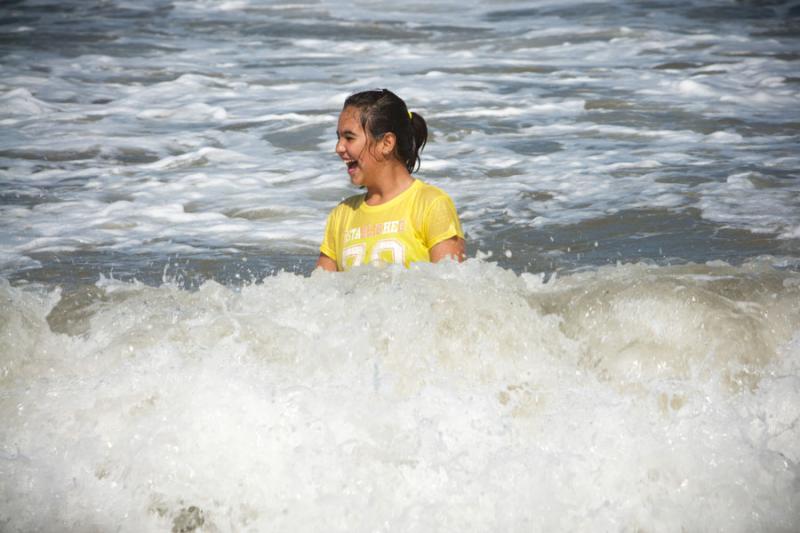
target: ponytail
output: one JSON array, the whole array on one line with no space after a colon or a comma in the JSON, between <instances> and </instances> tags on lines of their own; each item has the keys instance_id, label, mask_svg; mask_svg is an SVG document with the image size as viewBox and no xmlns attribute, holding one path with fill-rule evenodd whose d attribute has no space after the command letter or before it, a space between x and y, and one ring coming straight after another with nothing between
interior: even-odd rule
<instances>
[{"instance_id":1,"label":"ponytail","mask_svg":"<svg viewBox=\"0 0 800 533\"><path fill-rule=\"evenodd\" d=\"M428 131L426 122L422 116L417 113L408 112L411 119L412 133L412 149L408 158L404 160L409 173L412 173L419 169L421 161L420 154L427 142Z\"/></svg>"}]
</instances>

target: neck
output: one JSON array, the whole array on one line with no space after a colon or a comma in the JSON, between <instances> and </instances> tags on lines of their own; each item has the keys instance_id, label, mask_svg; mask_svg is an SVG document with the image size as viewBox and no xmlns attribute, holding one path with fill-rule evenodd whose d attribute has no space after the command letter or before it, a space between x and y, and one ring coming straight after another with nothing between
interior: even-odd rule
<instances>
[{"instance_id":1,"label":"neck","mask_svg":"<svg viewBox=\"0 0 800 533\"><path fill-rule=\"evenodd\" d=\"M389 201L400 194L407 189L413 184L414 179L403 165L398 162L393 162L381 168L381 173L373 179L367 187L367 191L365 202L369 205L378 205Z\"/></svg>"}]
</instances>

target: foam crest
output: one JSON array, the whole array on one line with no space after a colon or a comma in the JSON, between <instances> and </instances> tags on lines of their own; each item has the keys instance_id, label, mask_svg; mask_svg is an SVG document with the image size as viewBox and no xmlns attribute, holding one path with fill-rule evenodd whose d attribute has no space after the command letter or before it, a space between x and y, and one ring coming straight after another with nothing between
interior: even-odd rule
<instances>
[{"instance_id":1,"label":"foam crest","mask_svg":"<svg viewBox=\"0 0 800 533\"><path fill-rule=\"evenodd\" d=\"M136 118L149 119L165 119L184 122L205 121L210 120L221 121L227 118L228 114L226 110L222 107L216 106L211 106L201 103L194 103L174 109L150 109L140 112Z\"/></svg>"},{"instance_id":2,"label":"foam crest","mask_svg":"<svg viewBox=\"0 0 800 533\"><path fill-rule=\"evenodd\" d=\"M732 227L739 228L748 227L754 232L773 233L782 233L791 238L792 229L800 223L800 215L792 199L786 196L783 190L772 186L774 180L763 174L756 172L745 172L729 175L724 183L703 185L704 195L699 205L705 217Z\"/></svg>"},{"instance_id":3,"label":"foam crest","mask_svg":"<svg viewBox=\"0 0 800 533\"><path fill-rule=\"evenodd\" d=\"M349 531L378 528L387 520L402 530L525 529L700 529L710 521L729 531L788 530L798 523L796 458L800 357L797 343L800 321L798 276L755 264L742 269L721 265L664 268L630 265L544 281L473 260L461 265L424 266L410 271L367 268L336 275L319 272L307 278L284 273L238 291L209 282L194 292L107 281L61 297L3 286L4 341L0 407L4 420L2 491L9 532L53 527L69 531L116 528L122 531L160 530L194 524L221 531L256 529ZM749 380L730 380L745 368Z\"/></svg>"},{"instance_id":4,"label":"foam crest","mask_svg":"<svg viewBox=\"0 0 800 533\"><path fill-rule=\"evenodd\" d=\"M562 281L560 297L569 302L565 312L563 330L569 334L579 332L587 351L581 363L612 382L638 386L663 379L689 380L699 374L722 371L734 387L751 386L758 382L764 368L795 333L800 310L792 301L794 290L787 291L782 276L765 271L758 273L757 281L744 278L741 273L727 267L687 266L665 270L640 265L623 268L603 268L596 272L576 275Z\"/></svg>"},{"instance_id":5,"label":"foam crest","mask_svg":"<svg viewBox=\"0 0 800 533\"><path fill-rule=\"evenodd\" d=\"M0 113L7 116L13 116L40 115L54 111L54 106L47 103L34 97L32 93L28 90L23 88L18 88L6 92L0 96Z\"/></svg>"}]
</instances>

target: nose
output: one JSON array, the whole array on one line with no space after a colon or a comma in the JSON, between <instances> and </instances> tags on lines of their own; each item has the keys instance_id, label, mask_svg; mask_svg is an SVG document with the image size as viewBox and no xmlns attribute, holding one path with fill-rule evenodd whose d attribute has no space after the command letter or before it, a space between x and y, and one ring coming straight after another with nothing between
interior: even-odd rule
<instances>
[{"instance_id":1,"label":"nose","mask_svg":"<svg viewBox=\"0 0 800 533\"><path fill-rule=\"evenodd\" d=\"M343 144L343 140L340 138L338 138L335 147L335 153L341 157L342 157L345 152L345 149Z\"/></svg>"}]
</instances>

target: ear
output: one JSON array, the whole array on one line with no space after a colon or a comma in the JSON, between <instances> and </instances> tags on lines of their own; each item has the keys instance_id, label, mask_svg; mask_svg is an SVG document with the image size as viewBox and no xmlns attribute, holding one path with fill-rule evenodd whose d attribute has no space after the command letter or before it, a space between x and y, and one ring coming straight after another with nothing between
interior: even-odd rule
<instances>
[{"instance_id":1,"label":"ear","mask_svg":"<svg viewBox=\"0 0 800 533\"><path fill-rule=\"evenodd\" d=\"M393 153L396 145L397 140L395 134L391 132L388 132L384 134L379 143L379 147L380 151L383 156L388 156Z\"/></svg>"}]
</instances>

